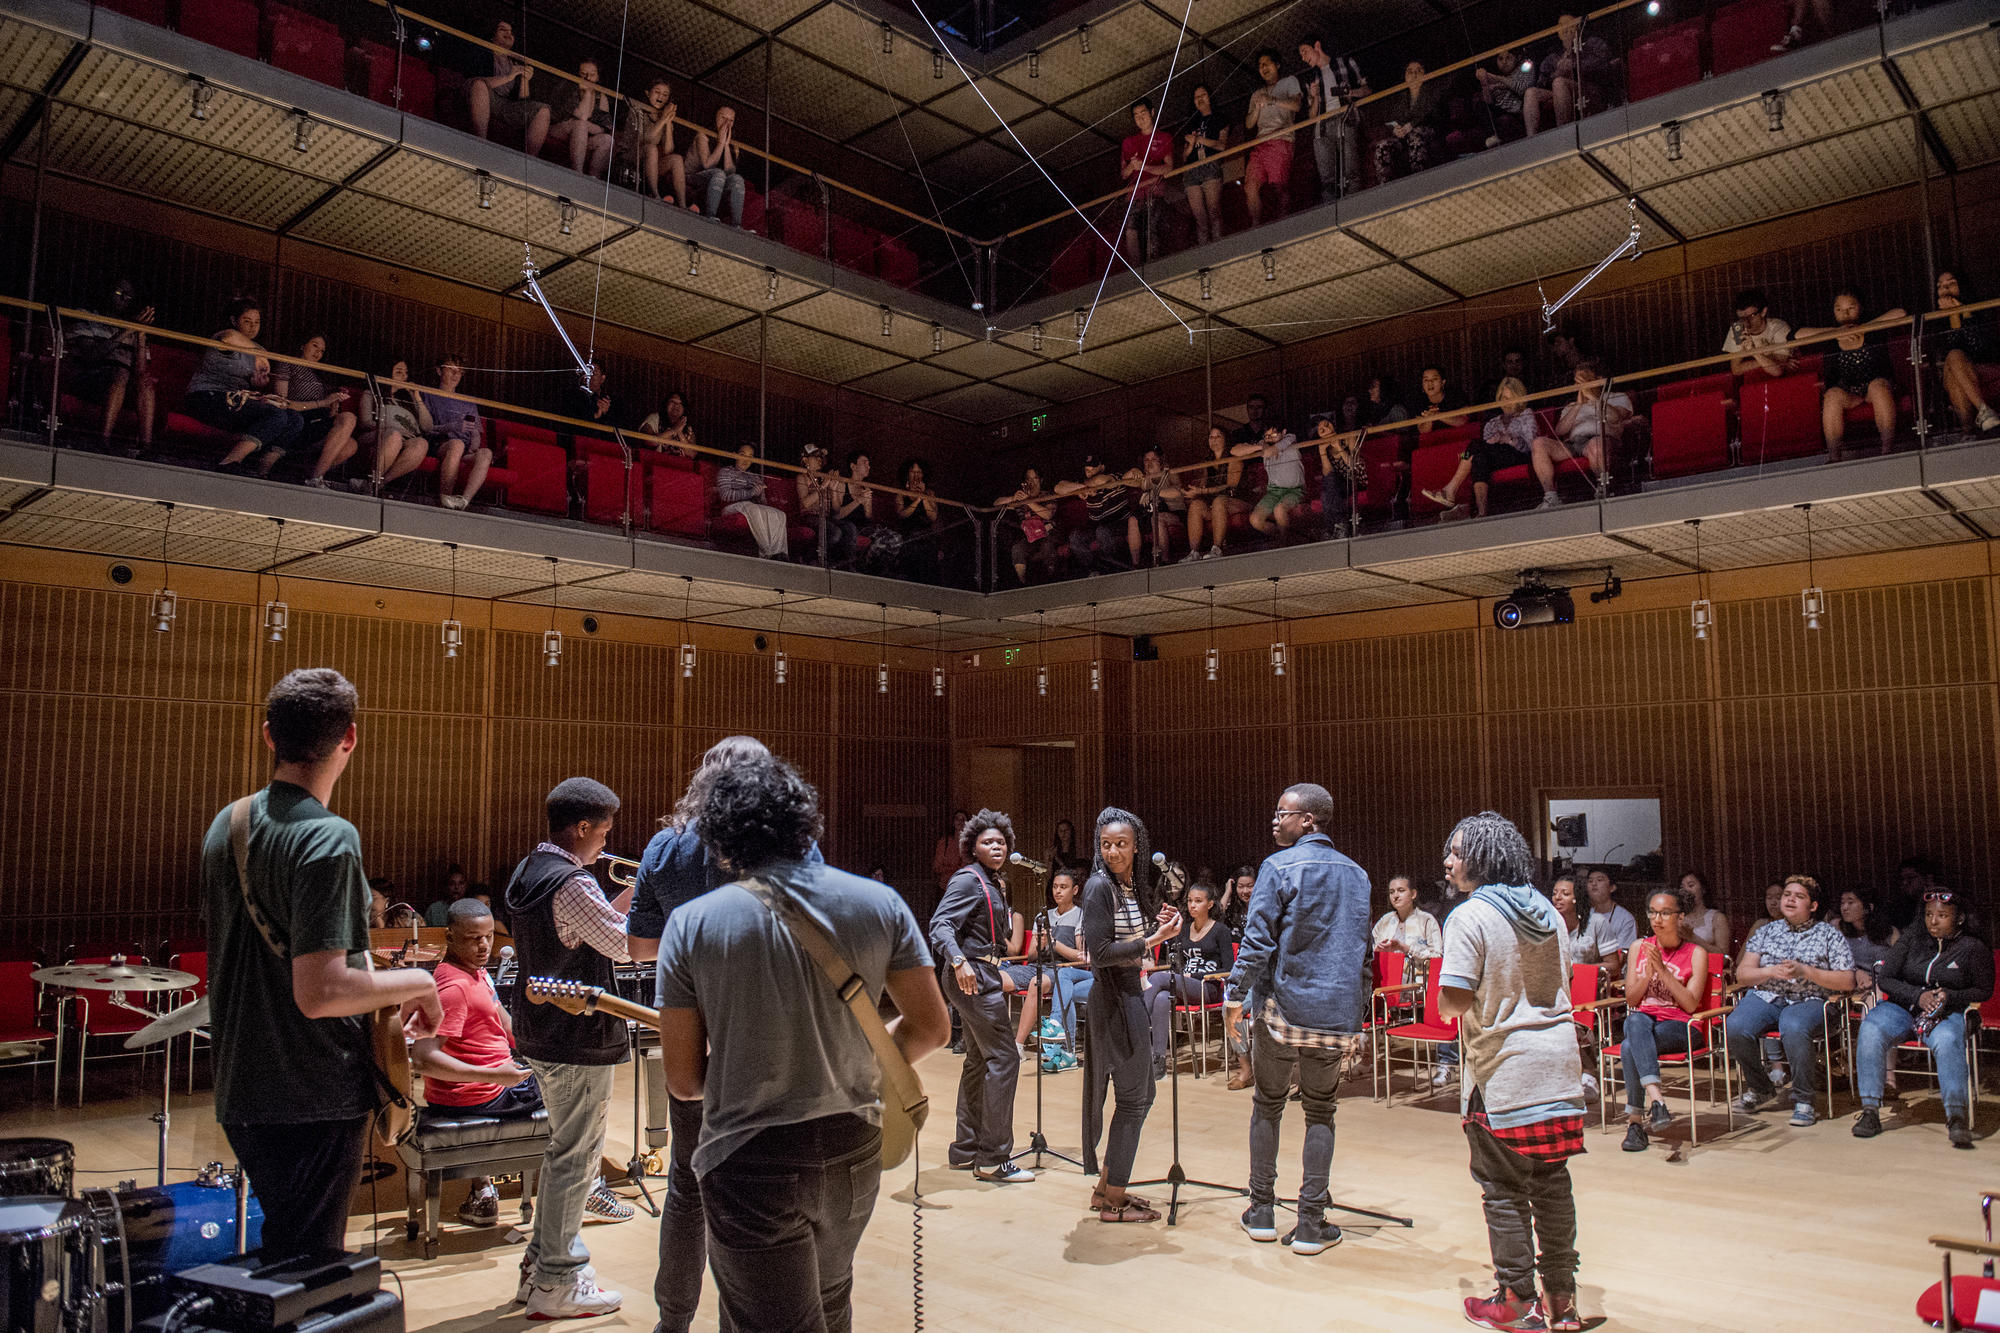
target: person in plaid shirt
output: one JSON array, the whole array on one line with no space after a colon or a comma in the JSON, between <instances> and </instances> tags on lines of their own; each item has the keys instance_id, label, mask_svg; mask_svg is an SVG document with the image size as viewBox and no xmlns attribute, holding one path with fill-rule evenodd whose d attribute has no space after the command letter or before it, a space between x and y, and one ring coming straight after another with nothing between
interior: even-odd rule
<instances>
[{"instance_id":1,"label":"person in plaid shirt","mask_svg":"<svg viewBox=\"0 0 2000 1333\"><path fill-rule=\"evenodd\" d=\"M1465 1317L1478 1327L1506 1330L1581 1330L1576 1298L1576 1211L1566 1159L1583 1151L1581 1062L1571 1020L1569 937L1553 904L1532 886L1532 855L1519 830L1499 813L1488 811L1462 819L1447 841L1443 866L1455 888L1470 895L1445 923L1439 1008L1444 1017L1460 1019L1462 1117L1469 1144L1471 1174L1482 1190L1497 1285L1493 1296L1465 1298Z\"/></svg>"},{"instance_id":2,"label":"person in plaid shirt","mask_svg":"<svg viewBox=\"0 0 2000 1333\"><path fill-rule=\"evenodd\" d=\"M1749 1115L1792 1101L1791 1125L1802 1128L1815 1125L1818 1065L1813 1043L1826 1024L1826 1002L1830 995L1855 989L1853 949L1836 925L1819 919L1820 890L1812 876L1790 874L1784 881L1777 920L1760 925L1749 937L1735 977L1751 989L1739 997L1726 1022L1727 1050L1742 1070L1745 1091L1737 1100L1738 1109ZM1792 1075L1790 1090L1775 1086L1760 1056L1762 1037L1775 1030L1779 1034Z\"/></svg>"}]
</instances>

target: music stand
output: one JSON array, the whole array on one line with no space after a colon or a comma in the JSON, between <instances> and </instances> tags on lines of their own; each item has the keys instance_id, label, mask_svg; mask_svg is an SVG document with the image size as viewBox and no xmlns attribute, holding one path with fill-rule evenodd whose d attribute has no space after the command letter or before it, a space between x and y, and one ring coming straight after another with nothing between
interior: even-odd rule
<instances>
[{"instance_id":1,"label":"music stand","mask_svg":"<svg viewBox=\"0 0 2000 1333\"><path fill-rule=\"evenodd\" d=\"M1167 1225L1176 1226L1180 1191L1183 1187L1199 1187L1217 1191L1226 1196L1247 1196L1247 1188L1189 1178L1182 1165L1179 1152L1178 1074L1178 1051L1173 1041L1170 1017L1170 1042L1169 1059L1172 1160L1166 1177L1130 1182L1127 1188L1165 1183L1170 1185ZM1169 944L1170 967L1175 978L1182 976L1186 945L1186 918L1183 914L1183 929Z\"/></svg>"}]
</instances>

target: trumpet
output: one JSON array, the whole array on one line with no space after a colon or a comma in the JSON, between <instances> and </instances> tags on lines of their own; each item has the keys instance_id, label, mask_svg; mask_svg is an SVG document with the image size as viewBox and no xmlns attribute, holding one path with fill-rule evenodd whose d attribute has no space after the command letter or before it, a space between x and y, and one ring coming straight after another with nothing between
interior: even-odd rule
<instances>
[{"instance_id":1,"label":"trumpet","mask_svg":"<svg viewBox=\"0 0 2000 1333\"><path fill-rule=\"evenodd\" d=\"M622 889L629 889L635 887L640 865L639 861L604 852L600 856L600 860L610 864L605 876Z\"/></svg>"}]
</instances>

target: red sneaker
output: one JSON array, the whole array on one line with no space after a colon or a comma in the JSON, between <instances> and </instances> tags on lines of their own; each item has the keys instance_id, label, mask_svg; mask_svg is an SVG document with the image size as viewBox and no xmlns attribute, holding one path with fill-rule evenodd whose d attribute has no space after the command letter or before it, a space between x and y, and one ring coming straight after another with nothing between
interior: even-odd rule
<instances>
[{"instance_id":1,"label":"red sneaker","mask_svg":"<svg viewBox=\"0 0 2000 1333\"><path fill-rule=\"evenodd\" d=\"M1543 1317L1540 1302L1531 1298L1524 1298L1502 1285L1488 1298L1469 1297L1463 1302L1467 1321L1479 1327L1510 1333L1544 1333L1548 1326Z\"/></svg>"},{"instance_id":2,"label":"red sneaker","mask_svg":"<svg viewBox=\"0 0 2000 1333\"><path fill-rule=\"evenodd\" d=\"M1585 1326L1577 1308L1575 1291L1544 1290L1543 1303L1547 1329L1552 1333L1580 1333Z\"/></svg>"}]
</instances>

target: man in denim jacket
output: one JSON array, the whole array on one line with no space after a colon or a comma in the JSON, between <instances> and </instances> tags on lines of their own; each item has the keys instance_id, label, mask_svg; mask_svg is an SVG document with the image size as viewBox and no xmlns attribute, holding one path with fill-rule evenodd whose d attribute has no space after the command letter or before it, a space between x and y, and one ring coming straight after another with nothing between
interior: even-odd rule
<instances>
[{"instance_id":1,"label":"man in denim jacket","mask_svg":"<svg viewBox=\"0 0 2000 1333\"><path fill-rule=\"evenodd\" d=\"M1279 849L1261 865L1228 991L1231 1007L1247 1005L1254 1030L1251 1047L1255 1086L1250 1134L1250 1203L1241 1224L1254 1241L1277 1240L1274 1213L1279 1126L1296 1066L1306 1122L1297 1228L1283 1238L1293 1254L1313 1255L1339 1242L1341 1232L1324 1218L1333 1145L1336 1092L1344 1072L1365 1057L1367 989L1363 971L1369 940L1370 883L1364 870L1336 850L1322 828L1332 821L1332 798L1324 787L1302 782L1286 789L1272 818L1272 832Z\"/></svg>"}]
</instances>

